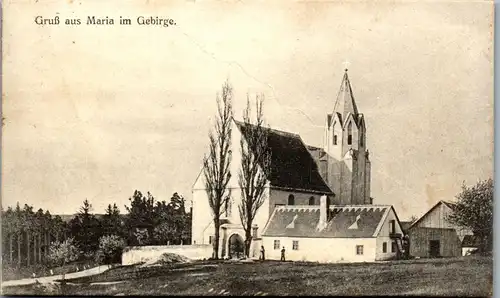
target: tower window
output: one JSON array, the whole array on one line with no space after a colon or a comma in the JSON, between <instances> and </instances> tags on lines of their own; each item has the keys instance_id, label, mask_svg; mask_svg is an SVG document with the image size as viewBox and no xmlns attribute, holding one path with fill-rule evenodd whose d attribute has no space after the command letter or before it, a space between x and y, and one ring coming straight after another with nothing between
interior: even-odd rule
<instances>
[{"instance_id":1,"label":"tower window","mask_svg":"<svg viewBox=\"0 0 500 298\"><path fill-rule=\"evenodd\" d=\"M348 133L347 144L350 145L352 144L352 122L350 122L348 126Z\"/></svg>"},{"instance_id":2,"label":"tower window","mask_svg":"<svg viewBox=\"0 0 500 298\"><path fill-rule=\"evenodd\" d=\"M333 144L336 145L337 145L337 135L334 135L333 140Z\"/></svg>"},{"instance_id":3,"label":"tower window","mask_svg":"<svg viewBox=\"0 0 500 298\"><path fill-rule=\"evenodd\" d=\"M312 195L309 199L309 205L314 205L315 201L315 200L313 196Z\"/></svg>"},{"instance_id":4,"label":"tower window","mask_svg":"<svg viewBox=\"0 0 500 298\"><path fill-rule=\"evenodd\" d=\"M360 146L364 146L363 136L361 136L360 141Z\"/></svg>"},{"instance_id":5,"label":"tower window","mask_svg":"<svg viewBox=\"0 0 500 298\"><path fill-rule=\"evenodd\" d=\"M288 205L295 205L295 202L294 197L291 193L288 198Z\"/></svg>"}]
</instances>

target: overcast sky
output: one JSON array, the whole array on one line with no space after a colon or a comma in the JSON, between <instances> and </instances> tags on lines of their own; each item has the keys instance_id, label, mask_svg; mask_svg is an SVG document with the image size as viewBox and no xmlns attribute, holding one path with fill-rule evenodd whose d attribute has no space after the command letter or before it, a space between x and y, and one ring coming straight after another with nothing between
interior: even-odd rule
<instances>
[{"instance_id":1,"label":"overcast sky","mask_svg":"<svg viewBox=\"0 0 500 298\"><path fill-rule=\"evenodd\" d=\"M220 4L206 1L184 1L160 5L153 1L46 1L13 1L4 4L3 109L5 120L2 144L2 206L28 203L55 213L74 213L86 197L101 214L108 203L116 202L123 210L134 190L149 191L158 199L167 200L177 191L190 201L192 185L199 172L208 141L207 135L215 110L215 95L227 77L235 88L235 113L240 115L248 93L262 92L266 95L265 116L271 127L299 133L307 144L322 146L326 114L332 111L347 59L352 87L359 110L366 115L367 142L372 162L372 194L376 204L393 204L401 220L423 213L439 200L453 200L463 181L469 185L493 176L493 6L487 1L373 3L351 2L338 3L328 2L256 4L251 5L240 2ZM57 14L61 18L81 18L84 24L88 15L115 18L115 26L36 26L35 16L53 17ZM177 25L172 27L137 26L135 19L140 15L173 18ZM119 16L132 18L132 26L116 26Z\"/></svg>"}]
</instances>

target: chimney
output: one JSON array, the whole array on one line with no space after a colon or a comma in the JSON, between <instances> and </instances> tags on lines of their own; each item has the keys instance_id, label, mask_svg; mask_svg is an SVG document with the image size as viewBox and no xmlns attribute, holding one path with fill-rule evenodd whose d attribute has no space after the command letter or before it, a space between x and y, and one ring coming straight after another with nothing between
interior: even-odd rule
<instances>
[{"instance_id":1,"label":"chimney","mask_svg":"<svg viewBox=\"0 0 500 298\"><path fill-rule=\"evenodd\" d=\"M328 222L329 205L329 201L327 196L326 195L322 195L320 199L320 216L318 224L317 229L321 231L322 230L325 228Z\"/></svg>"}]
</instances>

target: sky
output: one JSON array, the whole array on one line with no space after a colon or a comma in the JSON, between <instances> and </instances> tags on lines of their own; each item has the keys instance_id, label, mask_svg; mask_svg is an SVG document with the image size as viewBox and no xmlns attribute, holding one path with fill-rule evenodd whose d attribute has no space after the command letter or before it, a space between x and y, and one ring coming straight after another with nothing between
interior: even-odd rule
<instances>
[{"instance_id":1,"label":"sky","mask_svg":"<svg viewBox=\"0 0 500 298\"><path fill-rule=\"evenodd\" d=\"M368 147L372 164L372 196L377 204L392 204L401 220L421 215L439 200L454 200L463 183L470 185L493 176L493 5L490 1L380 2L287 2L199 1L80 1L4 1L3 60L2 199L2 207L25 203L59 214L75 213L85 198L89 200L98 214L110 203L117 203L122 210L135 190L150 192L159 200L168 200L175 191L190 201L192 185L200 171L216 109L215 98L226 78L233 85L235 116L241 115L248 95L252 98L258 93L265 94L264 112L267 123L273 128L298 133L308 145L322 146L326 114L332 111L344 70L347 65L358 110L365 115ZM36 25L35 16L82 19L82 25ZM139 16L175 19L176 26L138 26L135 20ZM114 18L115 25L86 25L87 16ZM132 25L116 25L120 16L132 18Z\"/></svg>"}]
</instances>

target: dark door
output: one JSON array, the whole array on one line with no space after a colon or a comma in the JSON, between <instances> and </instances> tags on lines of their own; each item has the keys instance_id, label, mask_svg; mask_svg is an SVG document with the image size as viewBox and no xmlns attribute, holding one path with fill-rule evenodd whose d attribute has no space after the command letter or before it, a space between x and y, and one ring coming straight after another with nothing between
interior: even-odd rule
<instances>
[{"instance_id":1,"label":"dark door","mask_svg":"<svg viewBox=\"0 0 500 298\"><path fill-rule=\"evenodd\" d=\"M430 240L429 243L429 249L430 257L438 257L440 254L440 241L438 240Z\"/></svg>"}]
</instances>

